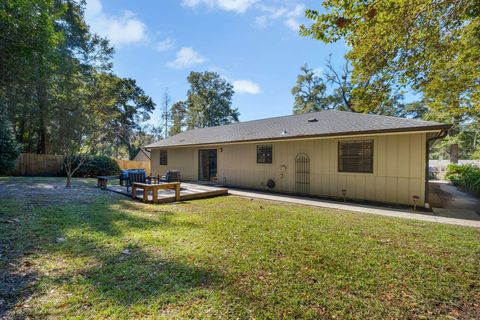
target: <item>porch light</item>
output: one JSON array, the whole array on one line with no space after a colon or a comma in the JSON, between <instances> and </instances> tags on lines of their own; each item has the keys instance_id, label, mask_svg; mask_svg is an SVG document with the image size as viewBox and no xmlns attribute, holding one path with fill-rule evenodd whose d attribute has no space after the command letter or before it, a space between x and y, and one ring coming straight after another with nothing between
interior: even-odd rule
<instances>
[{"instance_id":1,"label":"porch light","mask_svg":"<svg viewBox=\"0 0 480 320\"><path fill-rule=\"evenodd\" d=\"M412 196L412 197L414 204L413 210L416 211L417 207L417 204L420 199L421 198L417 195L416 195Z\"/></svg>"}]
</instances>

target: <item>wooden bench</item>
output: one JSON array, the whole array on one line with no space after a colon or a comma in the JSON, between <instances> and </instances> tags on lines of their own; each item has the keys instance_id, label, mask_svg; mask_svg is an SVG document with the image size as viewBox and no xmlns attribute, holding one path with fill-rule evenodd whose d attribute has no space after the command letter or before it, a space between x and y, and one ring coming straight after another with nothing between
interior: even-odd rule
<instances>
[{"instance_id":1,"label":"wooden bench","mask_svg":"<svg viewBox=\"0 0 480 320\"><path fill-rule=\"evenodd\" d=\"M170 189L175 190L175 201L180 201L180 183L178 182L169 183L155 184L151 184L134 182L132 185L132 198L135 199L136 197L136 189L143 189L143 202L148 202L148 195L149 191L153 191L152 192L153 203L158 203L158 189Z\"/></svg>"},{"instance_id":2,"label":"wooden bench","mask_svg":"<svg viewBox=\"0 0 480 320\"><path fill-rule=\"evenodd\" d=\"M97 176L97 187L101 188L102 189L106 189L108 185L108 181L111 180L119 179L119 178L118 174L117 176Z\"/></svg>"}]
</instances>

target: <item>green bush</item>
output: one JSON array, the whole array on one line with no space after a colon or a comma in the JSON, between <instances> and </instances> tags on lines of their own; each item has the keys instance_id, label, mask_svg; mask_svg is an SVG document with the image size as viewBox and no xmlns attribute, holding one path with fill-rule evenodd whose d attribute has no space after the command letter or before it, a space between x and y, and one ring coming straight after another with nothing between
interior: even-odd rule
<instances>
[{"instance_id":1,"label":"green bush","mask_svg":"<svg viewBox=\"0 0 480 320\"><path fill-rule=\"evenodd\" d=\"M119 166L115 160L105 156L94 156L92 155L87 157L87 158L78 170L74 174L75 177L93 177L105 175L115 175L119 174L120 170ZM75 167L80 160L79 156L75 156Z\"/></svg>"},{"instance_id":2,"label":"green bush","mask_svg":"<svg viewBox=\"0 0 480 320\"><path fill-rule=\"evenodd\" d=\"M449 180L454 184L464 187L469 190L474 192L480 194L480 168L474 165L470 164L461 165L457 164L451 164L447 167L447 171L445 177Z\"/></svg>"},{"instance_id":3,"label":"green bush","mask_svg":"<svg viewBox=\"0 0 480 320\"><path fill-rule=\"evenodd\" d=\"M0 116L0 174L4 174L15 168L15 162L18 157L20 153L20 147L16 141L13 133L11 129L11 124L7 120Z\"/></svg>"}]
</instances>

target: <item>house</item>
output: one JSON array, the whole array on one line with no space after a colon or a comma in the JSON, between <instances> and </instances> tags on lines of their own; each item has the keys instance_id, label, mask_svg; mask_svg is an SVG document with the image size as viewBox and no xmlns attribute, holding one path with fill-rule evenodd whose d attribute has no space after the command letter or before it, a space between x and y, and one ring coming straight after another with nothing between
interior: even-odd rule
<instances>
[{"instance_id":1,"label":"house","mask_svg":"<svg viewBox=\"0 0 480 320\"><path fill-rule=\"evenodd\" d=\"M141 161L150 162L151 160L150 151L145 149L146 148L140 148L138 152L134 158L131 160L136 161Z\"/></svg>"},{"instance_id":2,"label":"house","mask_svg":"<svg viewBox=\"0 0 480 320\"><path fill-rule=\"evenodd\" d=\"M433 141L445 136L451 125L411 119L337 111L320 112L271 118L237 123L221 126L190 130L146 146L151 152L151 169L153 174L162 174L169 170L181 170L183 180L200 181L215 181L222 185L331 198L365 200L396 204L428 206L427 160L430 146Z\"/></svg>"}]
</instances>

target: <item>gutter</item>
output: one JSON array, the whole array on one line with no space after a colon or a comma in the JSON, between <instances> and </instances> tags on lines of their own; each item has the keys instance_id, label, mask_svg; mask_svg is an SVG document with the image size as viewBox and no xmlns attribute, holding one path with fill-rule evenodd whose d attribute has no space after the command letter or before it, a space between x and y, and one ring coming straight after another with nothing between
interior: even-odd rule
<instances>
[{"instance_id":1,"label":"gutter","mask_svg":"<svg viewBox=\"0 0 480 320\"><path fill-rule=\"evenodd\" d=\"M430 148L433 144L434 141L445 138L448 134L449 133L449 129L445 129L445 130L440 131L437 135L426 140L426 155L425 176L425 207L428 208L430 207L429 202L429 162Z\"/></svg>"}]
</instances>

